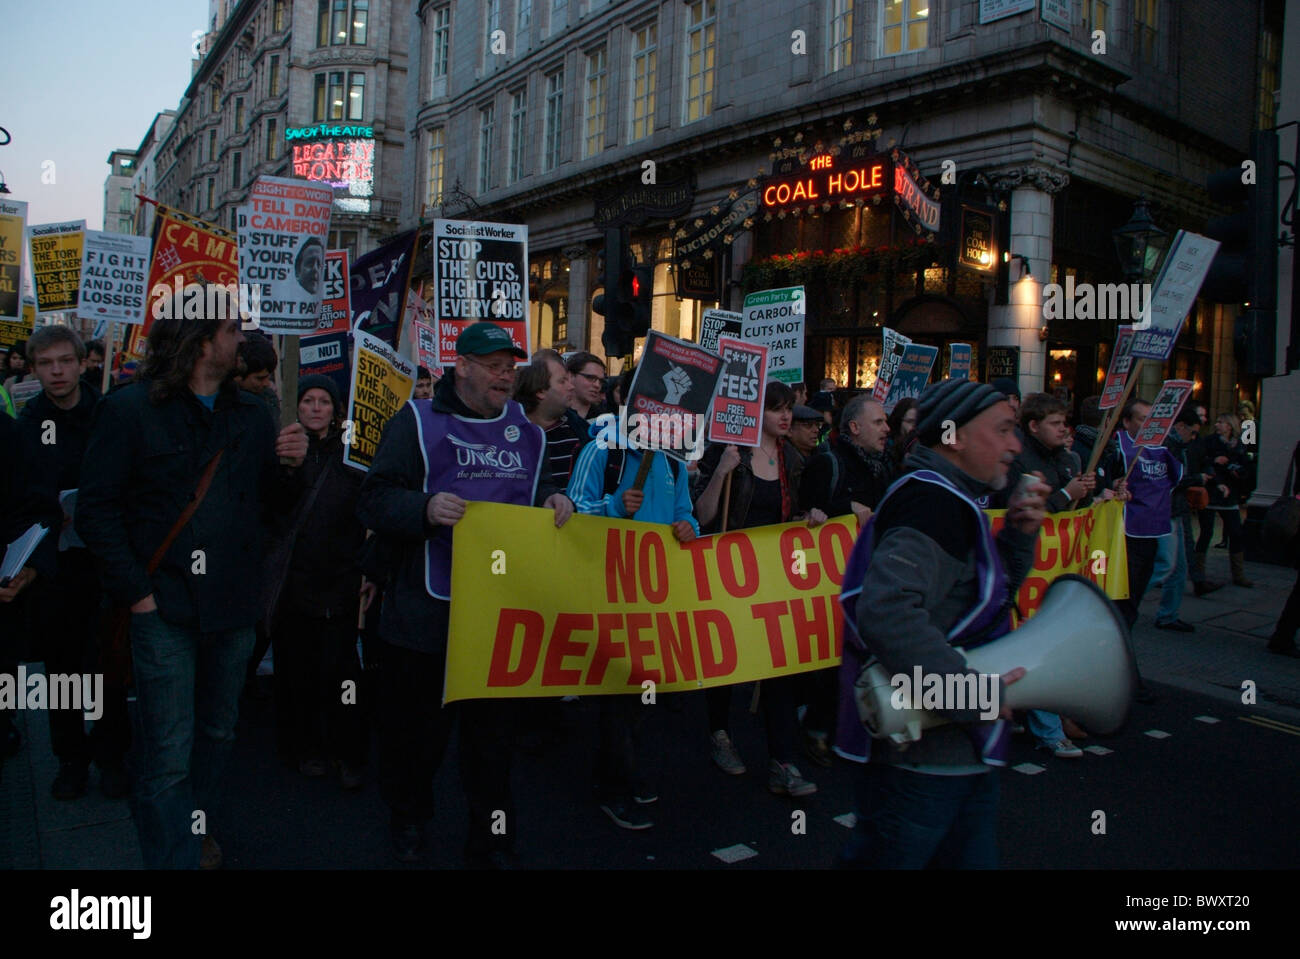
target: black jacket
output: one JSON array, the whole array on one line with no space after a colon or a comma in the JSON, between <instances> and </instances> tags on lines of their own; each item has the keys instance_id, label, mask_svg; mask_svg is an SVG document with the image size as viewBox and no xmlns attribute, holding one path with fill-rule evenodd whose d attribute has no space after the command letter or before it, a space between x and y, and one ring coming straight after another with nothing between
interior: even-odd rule
<instances>
[{"instance_id":1,"label":"black jacket","mask_svg":"<svg viewBox=\"0 0 1300 959\"><path fill-rule=\"evenodd\" d=\"M1010 466L1005 487L993 495L991 501L995 508L1006 508L1022 476L1026 473L1040 472L1052 492L1047 498L1046 505L1047 511L1053 513L1068 510L1072 501L1068 493L1064 492L1064 487L1081 472L1081 465L1073 452L1063 446L1053 450L1048 448L1032 435L1026 435L1022 441L1022 449Z\"/></svg>"},{"instance_id":2,"label":"black jacket","mask_svg":"<svg viewBox=\"0 0 1300 959\"><path fill-rule=\"evenodd\" d=\"M363 524L383 540L371 550L384 558L366 571L385 573L379 633L384 642L422 652L440 655L445 653L450 604L428 594L425 578L425 543L434 530L426 521L427 502L435 495L424 492L425 472L424 455L419 438L414 403L427 401L410 401L385 426L370 469L361 486L356 513ZM435 414L483 418L464 405L454 391L454 376L449 372L440 379L429 402ZM543 455L534 505L539 506L559 490L553 480L547 459Z\"/></svg>"},{"instance_id":3,"label":"black jacket","mask_svg":"<svg viewBox=\"0 0 1300 959\"><path fill-rule=\"evenodd\" d=\"M281 611L320 618L357 618L361 577L359 554L365 539L365 528L355 514L363 476L362 472L343 463L342 433L334 430L321 439L312 434L309 438L309 450L302 469L303 504L316 482L320 483L309 512L300 522L279 604Z\"/></svg>"},{"instance_id":4,"label":"black jacket","mask_svg":"<svg viewBox=\"0 0 1300 959\"><path fill-rule=\"evenodd\" d=\"M1164 444L1183 464L1183 479L1174 489L1171 501L1171 517L1175 518L1190 514L1191 510L1185 494L1187 489L1204 485L1201 474L1210 472L1204 465L1203 444L1201 437L1195 437L1188 443L1183 443L1176 430L1172 428Z\"/></svg>"},{"instance_id":5,"label":"black jacket","mask_svg":"<svg viewBox=\"0 0 1300 959\"><path fill-rule=\"evenodd\" d=\"M866 452L843 436L837 436L826 448L815 451L805 466L800 486L798 501L800 510L820 509L829 517L851 514L851 500L874 510L896 477L891 459L885 455ZM838 460L838 471L832 461L832 456ZM832 486L836 471L838 475L834 490Z\"/></svg>"},{"instance_id":6,"label":"black jacket","mask_svg":"<svg viewBox=\"0 0 1300 959\"><path fill-rule=\"evenodd\" d=\"M80 385L80 397L77 405L68 410L61 409L42 391L31 398L18 416L18 422L30 491L36 505L37 520L51 530L39 548L39 567L51 565L56 555L63 517L59 496L60 491L79 488L84 454L89 439L93 413L100 395L82 381Z\"/></svg>"},{"instance_id":7,"label":"black jacket","mask_svg":"<svg viewBox=\"0 0 1300 959\"><path fill-rule=\"evenodd\" d=\"M752 463L755 447L742 446L738 448L740 461L732 472L732 484L728 510L727 530L749 528L748 515L754 490L755 478ZM779 473L784 493L789 502L791 518L799 512L797 480L793 471L802 467L802 458L787 441L780 445ZM727 443L710 443L700 461L698 479L693 485L694 498L704 491L716 470ZM701 524L701 533L707 535L721 530L722 498L720 494L717 512L710 524Z\"/></svg>"},{"instance_id":8,"label":"black jacket","mask_svg":"<svg viewBox=\"0 0 1300 959\"><path fill-rule=\"evenodd\" d=\"M17 421L0 411L0 557L8 545L40 519L40 510L27 475L27 461L22 452L22 439ZM39 551L28 564L37 569L39 575L48 574L48 567L38 566Z\"/></svg>"},{"instance_id":9,"label":"black jacket","mask_svg":"<svg viewBox=\"0 0 1300 959\"><path fill-rule=\"evenodd\" d=\"M1204 455L1204 472L1213 473L1214 479L1208 486L1210 509L1237 508L1253 490L1255 482L1253 464L1240 440L1230 447L1218 434L1212 434L1202 439ZM1228 487L1229 493L1226 498L1218 488L1220 484ZM1214 461L1220 457L1226 457L1229 462L1220 465Z\"/></svg>"},{"instance_id":10,"label":"black jacket","mask_svg":"<svg viewBox=\"0 0 1300 959\"><path fill-rule=\"evenodd\" d=\"M280 467L276 456L274 427L258 399L227 382L221 389L211 412L188 389L157 404L149 400L149 381L139 381L107 395L95 410L75 519L76 530L105 568L105 586L116 604L133 604L153 592L162 620L206 632L254 626L259 616L260 582L252 582L261 568L264 523L272 514L291 512L298 493L298 471ZM206 463L224 446L225 451L205 500L171 546L153 577L146 575L147 564L194 494Z\"/></svg>"}]
</instances>

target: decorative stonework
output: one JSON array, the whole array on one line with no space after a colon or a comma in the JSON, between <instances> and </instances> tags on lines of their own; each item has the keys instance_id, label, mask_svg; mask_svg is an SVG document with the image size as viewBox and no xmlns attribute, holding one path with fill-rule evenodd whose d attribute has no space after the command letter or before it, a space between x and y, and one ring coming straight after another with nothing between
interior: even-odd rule
<instances>
[{"instance_id":1,"label":"decorative stonework","mask_svg":"<svg viewBox=\"0 0 1300 959\"><path fill-rule=\"evenodd\" d=\"M1020 168L989 174L989 178L995 191L1008 192L1021 186L1030 186L1049 194L1056 194L1070 183L1069 173L1063 170L1035 165L1029 165Z\"/></svg>"}]
</instances>

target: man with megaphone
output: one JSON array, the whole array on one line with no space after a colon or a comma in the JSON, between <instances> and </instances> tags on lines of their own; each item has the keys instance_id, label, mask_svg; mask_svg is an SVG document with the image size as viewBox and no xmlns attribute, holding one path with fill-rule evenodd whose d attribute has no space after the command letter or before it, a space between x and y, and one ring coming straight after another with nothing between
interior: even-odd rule
<instances>
[{"instance_id":1,"label":"man with megaphone","mask_svg":"<svg viewBox=\"0 0 1300 959\"><path fill-rule=\"evenodd\" d=\"M990 385L964 380L946 380L928 387L920 398L917 428L920 443L903 464L908 471L891 487L858 538L844 575L845 636L837 752L862 762L868 757L853 838L840 864L870 868L996 867L997 777L990 767L1004 764L1010 709L1001 705L1003 688L1024 675L1024 668L1007 669L989 685L992 702L944 702L937 708L953 723L927 730L923 737L906 743L883 738L872 752L854 701L854 685L864 665L874 658L893 676L976 677L957 647L969 649L1008 633L1014 595L1033 563L1035 544L1051 488L1030 472L1010 499L1004 527L995 538L976 499L1006 486L1009 466L1021 449L1014 410L1004 395ZM961 682L947 682L940 688L961 689Z\"/></svg>"}]
</instances>

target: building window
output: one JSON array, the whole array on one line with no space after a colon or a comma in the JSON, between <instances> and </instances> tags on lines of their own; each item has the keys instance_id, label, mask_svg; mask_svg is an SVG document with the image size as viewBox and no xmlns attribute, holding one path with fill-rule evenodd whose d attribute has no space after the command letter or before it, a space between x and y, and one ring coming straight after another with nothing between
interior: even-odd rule
<instances>
[{"instance_id":1,"label":"building window","mask_svg":"<svg viewBox=\"0 0 1300 959\"><path fill-rule=\"evenodd\" d=\"M584 157L590 157L604 149L604 140L607 76L606 51L602 48L587 55L587 70L586 75Z\"/></svg>"},{"instance_id":2,"label":"building window","mask_svg":"<svg viewBox=\"0 0 1300 959\"><path fill-rule=\"evenodd\" d=\"M932 0L882 0L883 9L882 22L882 55L889 56L913 52L923 49L928 45L928 19Z\"/></svg>"},{"instance_id":3,"label":"building window","mask_svg":"<svg viewBox=\"0 0 1300 959\"><path fill-rule=\"evenodd\" d=\"M265 148L265 160L272 161L278 158L278 122L276 118L269 118L266 123L265 132L266 147Z\"/></svg>"},{"instance_id":4,"label":"building window","mask_svg":"<svg viewBox=\"0 0 1300 959\"><path fill-rule=\"evenodd\" d=\"M234 125L232 133L236 135L242 131L244 127L244 99L238 96L235 100Z\"/></svg>"},{"instance_id":5,"label":"building window","mask_svg":"<svg viewBox=\"0 0 1300 959\"><path fill-rule=\"evenodd\" d=\"M650 135L654 127L656 75L656 51L657 29L656 24L649 24L633 33L631 117L631 129L629 142L634 142Z\"/></svg>"},{"instance_id":6,"label":"building window","mask_svg":"<svg viewBox=\"0 0 1300 959\"><path fill-rule=\"evenodd\" d=\"M221 90L218 85L213 85L210 90L209 112L220 112L220 104Z\"/></svg>"},{"instance_id":7,"label":"building window","mask_svg":"<svg viewBox=\"0 0 1300 959\"><path fill-rule=\"evenodd\" d=\"M492 176L492 159L493 155L492 140L494 125L494 105L490 104L480 110L478 194L483 194L489 190Z\"/></svg>"},{"instance_id":8,"label":"building window","mask_svg":"<svg viewBox=\"0 0 1300 959\"><path fill-rule=\"evenodd\" d=\"M517 48L523 48L526 44L526 38L531 25L532 4L531 0L517 0L517 19L516 42Z\"/></svg>"},{"instance_id":9,"label":"building window","mask_svg":"<svg viewBox=\"0 0 1300 959\"><path fill-rule=\"evenodd\" d=\"M1158 18L1158 0L1134 0L1135 20L1135 41L1136 51L1143 61L1155 65L1157 60Z\"/></svg>"},{"instance_id":10,"label":"building window","mask_svg":"<svg viewBox=\"0 0 1300 959\"><path fill-rule=\"evenodd\" d=\"M853 0L830 0L828 6L829 20L827 37L828 41L828 72L835 72L850 65L852 60Z\"/></svg>"},{"instance_id":11,"label":"building window","mask_svg":"<svg viewBox=\"0 0 1300 959\"><path fill-rule=\"evenodd\" d=\"M275 0L273 11L273 28L274 32L278 33L284 30L287 25L287 9L288 5L286 0Z\"/></svg>"},{"instance_id":12,"label":"building window","mask_svg":"<svg viewBox=\"0 0 1300 959\"><path fill-rule=\"evenodd\" d=\"M524 175L524 164L526 156L527 124L527 90L519 90L512 95L510 122L510 150L507 182L513 183Z\"/></svg>"},{"instance_id":13,"label":"building window","mask_svg":"<svg viewBox=\"0 0 1300 959\"><path fill-rule=\"evenodd\" d=\"M365 74L361 72L351 72L349 76L349 85L347 115L347 119L361 121L364 115L364 94Z\"/></svg>"},{"instance_id":14,"label":"building window","mask_svg":"<svg viewBox=\"0 0 1300 959\"><path fill-rule=\"evenodd\" d=\"M215 128L208 131L208 162L217 160L217 133Z\"/></svg>"},{"instance_id":15,"label":"building window","mask_svg":"<svg viewBox=\"0 0 1300 959\"><path fill-rule=\"evenodd\" d=\"M500 0L488 0L486 11L486 40L485 57L492 57L494 36L500 29L501 15Z\"/></svg>"},{"instance_id":16,"label":"building window","mask_svg":"<svg viewBox=\"0 0 1300 959\"><path fill-rule=\"evenodd\" d=\"M341 231L333 230L328 233L328 248L334 250L346 250L348 254L348 259L351 263L356 259L358 238L358 233L354 230Z\"/></svg>"},{"instance_id":17,"label":"building window","mask_svg":"<svg viewBox=\"0 0 1300 959\"><path fill-rule=\"evenodd\" d=\"M214 208L214 197L215 183L213 177L208 177L206 183L206 205L205 209L210 210Z\"/></svg>"},{"instance_id":18,"label":"building window","mask_svg":"<svg viewBox=\"0 0 1300 959\"><path fill-rule=\"evenodd\" d=\"M317 47L332 45L343 44L347 38L347 16L348 0L319 0L318 13Z\"/></svg>"},{"instance_id":19,"label":"building window","mask_svg":"<svg viewBox=\"0 0 1300 959\"><path fill-rule=\"evenodd\" d=\"M433 39L432 76L435 80L445 78L448 74L450 27L451 10L450 6L445 6L434 11L433 18L434 25Z\"/></svg>"},{"instance_id":20,"label":"building window","mask_svg":"<svg viewBox=\"0 0 1300 959\"><path fill-rule=\"evenodd\" d=\"M236 152L232 155L231 174L231 188L236 190L241 186L242 180L242 153Z\"/></svg>"},{"instance_id":21,"label":"building window","mask_svg":"<svg viewBox=\"0 0 1300 959\"><path fill-rule=\"evenodd\" d=\"M561 70L547 76L546 110L542 167L548 171L554 169L559 165L561 138L563 126L563 100L564 72Z\"/></svg>"},{"instance_id":22,"label":"building window","mask_svg":"<svg viewBox=\"0 0 1300 959\"><path fill-rule=\"evenodd\" d=\"M318 122L325 120L341 120L345 118L344 97L345 74L342 71L316 75L313 119ZM352 73L353 91L357 97L357 114L354 118L349 110L349 118L359 119L364 79L364 74Z\"/></svg>"},{"instance_id":23,"label":"building window","mask_svg":"<svg viewBox=\"0 0 1300 959\"><path fill-rule=\"evenodd\" d=\"M270 96L275 96L279 94L280 90L280 59L279 55L271 55L269 62L269 75L268 92Z\"/></svg>"},{"instance_id":24,"label":"building window","mask_svg":"<svg viewBox=\"0 0 1300 959\"><path fill-rule=\"evenodd\" d=\"M686 21L685 96L683 123L690 123L710 115L712 111L712 99L714 76L714 59L716 48L716 0L700 0L689 4Z\"/></svg>"},{"instance_id":25,"label":"building window","mask_svg":"<svg viewBox=\"0 0 1300 959\"><path fill-rule=\"evenodd\" d=\"M132 195L130 187L121 187L119 193L119 213L125 214L129 215L132 211Z\"/></svg>"},{"instance_id":26,"label":"building window","mask_svg":"<svg viewBox=\"0 0 1300 959\"><path fill-rule=\"evenodd\" d=\"M367 41L368 17L368 0L353 0L352 7L352 16L350 22L350 30L351 34L350 41L352 45L365 45Z\"/></svg>"},{"instance_id":27,"label":"building window","mask_svg":"<svg viewBox=\"0 0 1300 959\"><path fill-rule=\"evenodd\" d=\"M428 175L427 180L427 203L429 207L438 207L442 203L445 157L444 128L439 127L429 131Z\"/></svg>"},{"instance_id":28,"label":"building window","mask_svg":"<svg viewBox=\"0 0 1300 959\"><path fill-rule=\"evenodd\" d=\"M567 0L553 0L551 8L549 31L552 36L565 26L567 21Z\"/></svg>"},{"instance_id":29,"label":"building window","mask_svg":"<svg viewBox=\"0 0 1300 959\"><path fill-rule=\"evenodd\" d=\"M1266 130L1275 127L1277 119L1277 95L1280 85L1280 58L1281 42L1278 29L1264 23L1261 27L1259 50L1259 108L1257 121L1259 129Z\"/></svg>"},{"instance_id":30,"label":"building window","mask_svg":"<svg viewBox=\"0 0 1300 959\"><path fill-rule=\"evenodd\" d=\"M1108 34L1110 30L1108 24L1110 3L1106 0L1083 0L1082 21L1085 27L1085 31L1090 37L1093 31L1100 30Z\"/></svg>"}]
</instances>

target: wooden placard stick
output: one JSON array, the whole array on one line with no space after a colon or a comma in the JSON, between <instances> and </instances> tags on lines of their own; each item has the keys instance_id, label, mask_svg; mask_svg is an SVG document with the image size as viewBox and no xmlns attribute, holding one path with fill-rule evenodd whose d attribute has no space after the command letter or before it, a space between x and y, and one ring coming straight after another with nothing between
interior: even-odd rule
<instances>
[{"instance_id":1,"label":"wooden placard stick","mask_svg":"<svg viewBox=\"0 0 1300 959\"><path fill-rule=\"evenodd\" d=\"M297 421L297 398L299 375L300 349L300 337L296 335L281 336L280 362L278 368L277 387L279 391L281 428Z\"/></svg>"},{"instance_id":2,"label":"wooden placard stick","mask_svg":"<svg viewBox=\"0 0 1300 959\"><path fill-rule=\"evenodd\" d=\"M116 354L116 340L118 329L118 322L109 322L104 345L104 355L105 359L101 379L101 396L108 393L113 361Z\"/></svg>"}]
</instances>

